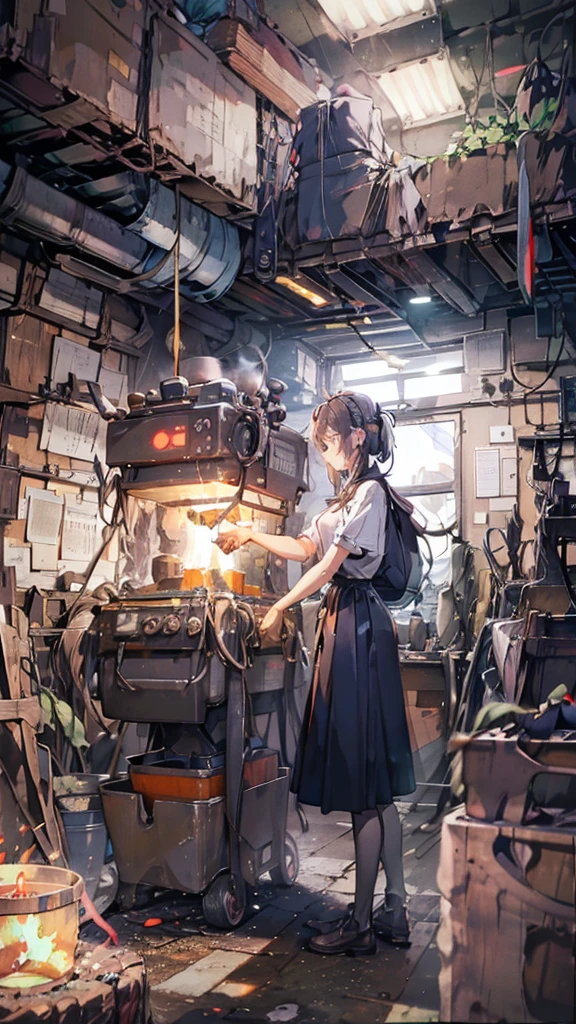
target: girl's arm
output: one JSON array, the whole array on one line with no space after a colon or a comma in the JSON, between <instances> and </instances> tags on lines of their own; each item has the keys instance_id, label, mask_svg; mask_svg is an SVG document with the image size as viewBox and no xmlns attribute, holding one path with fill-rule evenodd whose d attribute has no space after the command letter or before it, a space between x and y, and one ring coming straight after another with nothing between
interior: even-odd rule
<instances>
[{"instance_id":1,"label":"girl's arm","mask_svg":"<svg viewBox=\"0 0 576 1024\"><path fill-rule=\"evenodd\" d=\"M316 550L312 541L307 537L296 538L256 532L247 527L234 527L233 529L227 530L218 536L216 542L223 551L228 554L251 541L268 551L283 558L300 562L306 561Z\"/></svg>"},{"instance_id":2,"label":"girl's arm","mask_svg":"<svg viewBox=\"0 0 576 1024\"><path fill-rule=\"evenodd\" d=\"M292 605L308 597L330 581L340 567L349 553L346 549L337 545L331 545L327 552L317 564L307 571L291 590L284 597L280 598L266 614L260 626L262 631L268 630L273 631L278 624L283 612Z\"/></svg>"}]
</instances>

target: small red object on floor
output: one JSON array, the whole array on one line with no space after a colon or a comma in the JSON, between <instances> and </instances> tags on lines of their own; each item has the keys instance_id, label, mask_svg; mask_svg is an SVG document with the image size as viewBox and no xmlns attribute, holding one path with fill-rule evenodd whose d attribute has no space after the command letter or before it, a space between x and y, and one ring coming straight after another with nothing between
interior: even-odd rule
<instances>
[{"instance_id":1,"label":"small red object on floor","mask_svg":"<svg viewBox=\"0 0 576 1024\"><path fill-rule=\"evenodd\" d=\"M144 927L154 927L162 924L163 923L161 918L148 918L144 923Z\"/></svg>"}]
</instances>

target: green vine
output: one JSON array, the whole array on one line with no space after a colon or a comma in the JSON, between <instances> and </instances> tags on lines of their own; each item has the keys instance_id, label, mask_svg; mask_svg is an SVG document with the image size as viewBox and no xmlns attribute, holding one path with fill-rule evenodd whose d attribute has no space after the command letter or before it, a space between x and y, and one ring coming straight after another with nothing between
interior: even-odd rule
<instances>
[{"instance_id":1,"label":"green vine","mask_svg":"<svg viewBox=\"0 0 576 1024\"><path fill-rule=\"evenodd\" d=\"M478 120L470 122L448 147L443 155L446 158L456 158L466 156L485 149L490 146L502 144L514 144L524 129L519 125L516 111L512 110L509 114L504 115L497 113L489 116L486 124Z\"/></svg>"}]
</instances>

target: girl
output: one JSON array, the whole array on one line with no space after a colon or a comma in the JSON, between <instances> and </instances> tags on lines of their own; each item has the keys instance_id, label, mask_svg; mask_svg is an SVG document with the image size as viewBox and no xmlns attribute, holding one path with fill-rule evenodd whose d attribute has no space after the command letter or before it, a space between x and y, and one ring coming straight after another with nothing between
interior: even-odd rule
<instances>
[{"instance_id":1,"label":"girl","mask_svg":"<svg viewBox=\"0 0 576 1024\"><path fill-rule=\"evenodd\" d=\"M333 923L310 921L310 926L320 933L310 941L311 950L324 953L372 954L376 951L375 932L395 943L409 941L403 872L401 825L393 798L415 788L394 624L390 614L370 582L381 564L385 548L387 500L382 476L372 457L386 463L392 454L393 438L390 419L365 395L347 392L336 395L314 410L311 437L324 458L337 497L298 539L257 533L240 527L220 535L218 545L227 553L250 541L280 556L303 562L316 553L319 561L266 614L260 629L278 633L285 609L325 587L319 618L312 684L296 756L292 787L301 802L321 807L322 813L351 811L356 861L355 900L344 917ZM372 919L372 904L380 857L388 880L385 904Z\"/></svg>"}]
</instances>

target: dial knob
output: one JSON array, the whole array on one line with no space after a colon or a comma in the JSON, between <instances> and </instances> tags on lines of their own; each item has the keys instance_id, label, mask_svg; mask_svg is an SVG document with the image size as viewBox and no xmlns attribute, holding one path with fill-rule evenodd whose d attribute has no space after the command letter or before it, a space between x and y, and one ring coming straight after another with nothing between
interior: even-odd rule
<instances>
[{"instance_id":1,"label":"dial knob","mask_svg":"<svg viewBox=\"0 0 576 1024\"><path fill-rule=\"evenodd\" d=\"M153 635L157 633L160 628L161 624L161 619L156 616L151 616L143 620L142 627L144 634L149 635Z\"/></svg>"},{"instance_id":2,"label":"dial knob","mask_svg":"<svg viewBox=\"0 0 576 1024\"><path fill-rule=\"evenodd\" d=\"M194 636L201 632L202 628L202 621L196 616L191 616L187 622L187 631L189 636Z\"/></svg>"},{"instance_id":3,"label":"dial knob","mask_svg":"<svg viewBox=\"0 0 576 1024\"><path fill-rule=\"evenodd\" d=\"M173 613L166 616L162 624L162 631L164 635L174 635L178 633L181 627L181 621L178 615Z\"/></svg>"}]
</instances>

